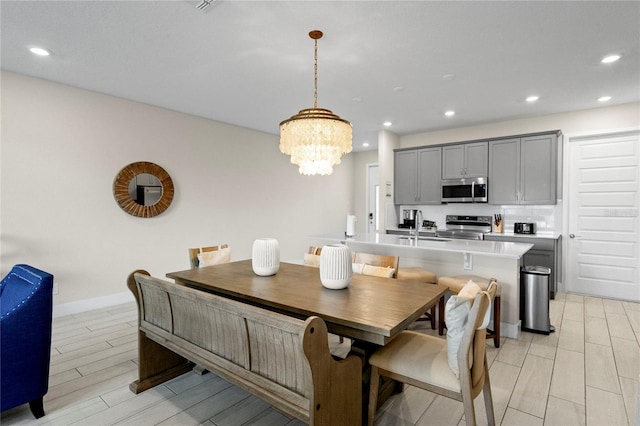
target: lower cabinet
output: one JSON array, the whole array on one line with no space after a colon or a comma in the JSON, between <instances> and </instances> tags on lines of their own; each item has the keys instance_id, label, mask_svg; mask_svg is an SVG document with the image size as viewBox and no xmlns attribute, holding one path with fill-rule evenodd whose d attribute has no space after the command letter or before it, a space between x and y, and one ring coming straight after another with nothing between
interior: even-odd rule
<instances>
[{"instance_id":1,"label":"lower cabinet","mask_svg":"<svg viewBox=\"0 0 640 426\"><path fill-rule=\"evenodd\" d=\"M561 236L556 239L550 238L525 237L504 235L486 235L484 240L493 241L505 241L529 244L533 244L533 248L526 253L523 258L523 266L543 266L551 269L551 274L549 278L549 286L550 298L554 300L557 289L558 278L561 277Z\"/></svg>"}]
</instances>

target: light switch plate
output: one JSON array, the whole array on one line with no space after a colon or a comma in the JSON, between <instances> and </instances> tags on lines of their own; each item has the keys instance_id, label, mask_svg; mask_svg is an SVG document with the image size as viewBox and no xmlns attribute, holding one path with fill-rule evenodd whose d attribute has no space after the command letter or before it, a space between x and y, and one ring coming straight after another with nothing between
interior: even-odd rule
<instances>
[{"instance_id":1,"label":"light switch plate","mask_svg":"<svg viewBox=\"0 0 640 426\"><path fill-rule=\"evenodd\" d=\"M470 253L463 253L463 268L466 270L472 270L472 254Z\"/></svg>"}]
</instances>

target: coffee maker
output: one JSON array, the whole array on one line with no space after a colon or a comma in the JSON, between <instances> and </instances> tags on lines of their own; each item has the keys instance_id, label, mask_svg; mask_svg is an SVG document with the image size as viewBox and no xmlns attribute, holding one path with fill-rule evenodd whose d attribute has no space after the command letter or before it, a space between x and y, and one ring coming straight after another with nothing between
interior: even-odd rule
<instances>
[{"instance_id":1,"label":"coffee maker","mask_svg":"<svg viewBox=\"0 0 640 426\"><path fill-rule=\"evenodd\" d=\"M403 222L399 224L399 228L415 228L416 223L415 222L417 215L418 210L410 209L403 209L402 212Z\"/></svg>"}]
</instances>

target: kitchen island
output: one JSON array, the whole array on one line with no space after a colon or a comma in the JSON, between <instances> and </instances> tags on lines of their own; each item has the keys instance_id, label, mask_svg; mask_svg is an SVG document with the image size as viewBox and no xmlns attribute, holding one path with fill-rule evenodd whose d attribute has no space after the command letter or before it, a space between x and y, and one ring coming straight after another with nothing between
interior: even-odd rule
<instances>
[{"instance_id":1,"label":"kitchen island","mask_svg":"<svg viewBox=\"0 0 640 426\"><path fill-rule=\"evenodd\" d=\"M399 256L400 267L419 266L436 273L437 277L466 274L471 274L491 278L496 278L502 287L501 324L502 336L517 338L520 332L519 300L520 296L520 273L523 257L534 245L530 244L501 241L442 239L430 237L421 237L417 242L405 236L375 233L359 235L347 238L339 234L331 234L308 237L310 244L318 246L339 243L348 245L352 251Z\"/></svg>"}]
</instances>

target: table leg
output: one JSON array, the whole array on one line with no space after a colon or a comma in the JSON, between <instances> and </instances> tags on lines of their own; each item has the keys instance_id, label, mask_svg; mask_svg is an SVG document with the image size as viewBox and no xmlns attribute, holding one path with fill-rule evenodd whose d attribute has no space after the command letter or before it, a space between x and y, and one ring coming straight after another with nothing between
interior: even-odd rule
<instances>
[{"instance_id":1,"label":"table leg","mask_svg":"<svg viewBox=\"0 0 640 426\"><path fill-rule=\"evenodd\" d=\"M371 376L371 366L369 363L369 358L380 346L364 341L353 340L349 355L355 355L361 358L363 367L362 374L362 419L363 424L367 424L368 409L369 401L369 395ZM395 394L403 391L403 384L387 377L381 376L376 410L390 397Z\"/></svg>"}]
</instances>

